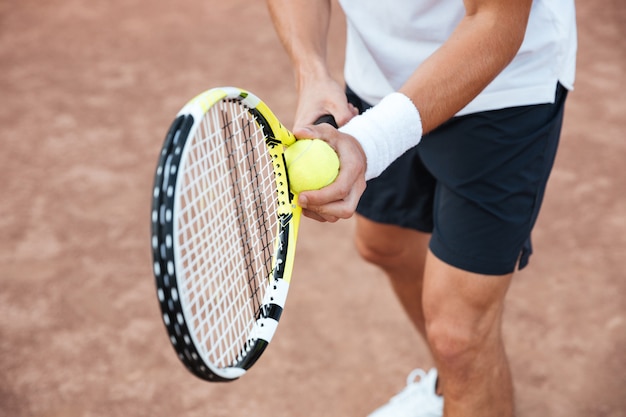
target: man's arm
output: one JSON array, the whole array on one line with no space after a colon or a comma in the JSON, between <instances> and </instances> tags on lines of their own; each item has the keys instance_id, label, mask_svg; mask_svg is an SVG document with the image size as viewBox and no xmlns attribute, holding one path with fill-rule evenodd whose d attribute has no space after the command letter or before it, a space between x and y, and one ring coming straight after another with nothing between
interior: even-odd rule
<instances>
[{"instance_id":1,"label":"man's arm","mask_svg":"<svg viewBox=\"0 0 626 417\"><path fill-rule=\"evenodd\" d=\"M465 0L466 14L449 39L415 71L399 91L405 100L391 100L395 104L403 101L405 108L398 112L392 106L377 114L384 116L374 120L376 112L359 116L347 125L350 134L343 134L323 127L309 126L305 131L293 130L301 136L325 138L338 152L342 163L340 174L334 183L320 190L300 194L300 203L316 218L332 221L352 216L364 187L363 174L376 164L384 168L392 161L384 159L381 163L381 155L401 155L408 147L403 143L398 147L398 135L388 127L405 122L410 129L410 140L419 141L421 134L429 132L452 117L482 91L508 64L515 56L523 40L533 0ZM320 10L330 10L319 6L328 4L328 0L316 1L268 0L281 38L294 62L299 90L307 95L301 96L298 114L305 115L301 127L319 114L307 115L313 107L306 108L309 94L317 95L316 102L321 103L326 90L320 85L325 85L319 63L325 68L325 47L328 15L320 19ZM333 107L329 106L323 109L337 116ZM351 117L340 117L337 121L341 124ZM412 111L416 117L392 117L401 114L411 116ZM306 71L310 59L312 71ZM361 146L353 144L355 136ZM419 126L415 130L415 120Z\"/></svg>"},{"instance_id":2,"label":"man's arm","mask_svg":"<svg viewBox=\"0 0 626 417\"><path fill-rule=\"evenodd\" d=\"M295 123L296 129L309 124L323 114L332 114L340 125L345 123L356 114L355 109L348 105L343 87L334 80L329 72L326 59L327 55L327 38L330 21L331 7L331 0L267 0L268 8L278 35L290 58L293 66L298 94L298 106Z\"/></svg>"},{"instance_id":3,"label":"man's arm","mask_svg":"<svg viewBox=\"0 0 626 417\"><path fill-rule=\"evenodd\" d=\"M294 67L297 86L309 79L320 79L327 75L326 63L327 37L330 20L331 5L329 0L314 1L310 0L267 0L268 8L278 35L289 56Z\"/></svg>"},{"instance_id":4,"label":"man's arm","mask_svg":"<svg viewBox=\"0 0 626 417\"><path fill-rule=\"evenodd\" d=\"M466 13L447 41L416 69L398 92L388 95L369 112L350 121L341 131L355 137L363 148L367 161L366 180L377 176L408 149L418 144L423 134L429 132L452 117L478 95L514 58L523 41L532 3L532 0L465 0Z\"/></svg>"},{"instance_id":5,"label":"man's arm","mask_svg":"<svg viewBox=\"0 0 626 417\"><path fill-rule=\"evenodd\" d=\"M477 96L514 58L524 38L526 27L533 0L465 0L466 14L447 42L418 68L399 90L411 99L419 111L422 120L423 132L427 133L453 116Z\"/></svg>"}]
</instances>

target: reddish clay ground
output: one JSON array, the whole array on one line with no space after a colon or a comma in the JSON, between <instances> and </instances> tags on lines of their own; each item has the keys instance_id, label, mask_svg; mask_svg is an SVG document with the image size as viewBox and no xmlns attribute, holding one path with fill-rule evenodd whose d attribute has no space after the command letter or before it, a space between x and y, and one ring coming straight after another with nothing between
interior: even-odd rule
<instances>
[{"instance_id":1,"label":"reddish clay ground","mask_svg":"<svg viewBox=\"0 0 626 417\"><path fill-rule=\"evenodd\" d=\"M350 237L353 221L325 225L304 221L295 279L284 319L271 348L249 375L234 384L210 385L193 377L178 363L161 323L153 285L149 245L149 211L152 176L162 139L173 115L188 98L206 88L231 84L249 89L263 98L289 126L295 101L291 69L273 31L263 2L210 0L177 2L48 0L1 1L0 6L0 164L4 173L0 188L0 318L0 416L20 417L241 416L364 416L403 386L406 373L415 366L429 367L432 362L394 300L381 273L357 259ZM626 6L622 0L579 1L580 49L577 87L568 104L563 139L542 215L534 235L536 253L529 268L517 276L509 294L505 334L515 376L519 417L626 417L626 283L622 265L626 251L626 93ZM342 23L334 20L331 54L337 76L341 76Z\"/></svg>"}]
</instances>

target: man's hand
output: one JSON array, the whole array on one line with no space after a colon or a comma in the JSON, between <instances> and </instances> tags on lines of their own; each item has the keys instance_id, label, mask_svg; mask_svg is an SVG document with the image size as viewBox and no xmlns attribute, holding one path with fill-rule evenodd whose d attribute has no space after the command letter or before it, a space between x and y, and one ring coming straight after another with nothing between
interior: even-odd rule
<instances>
[{"instance_id":1,"label":"man's hand","mask_svg":"<svg viewBox=\"0 0 626 417\"><path fill-rule=\"evenodd\" d=\"M358 114L358 111L352 104L348 103L344 89L342 86L330 77L321 77L315 76L314 79L300 80L298 84L298 104L295 116L294 131L299 128L303 128L312 123L321 116L327 114L332 114L339 126L341 126L346 123L353 117Z\"/></svg>"},{"instance_id":2,"label":"man's hand","mask_svg":"<svg viewBox=\"0 0 626 417\"><path fill-rule=\"evenodd\" d=\"M344 134L327 124L311 125L294 129L294 134L299 138L320 138L326 141L337 152L340 162L340 170L337 179L330 185L320 190L303 192L299 196L299 203L303 209L303 214L307 217L320 221L336 222L337 220L350 218L354 213L358 202L366 186L365 178L366 162L366 157L360 145L352 136Z\"/></svg>"}]
</instances>

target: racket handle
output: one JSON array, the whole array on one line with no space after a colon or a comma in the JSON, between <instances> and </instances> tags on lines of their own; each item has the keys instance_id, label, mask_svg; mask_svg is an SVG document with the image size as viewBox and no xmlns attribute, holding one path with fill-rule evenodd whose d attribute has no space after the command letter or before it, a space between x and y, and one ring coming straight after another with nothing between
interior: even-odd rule
<instances>
[{"instance_id":1,"label":"racket handle","mask_svg":"<svg viewBox=\"0 0 626 417\"><path fill-rule=\"evenodd\" d=\"M329 124L335 128L339 128L334 117L330 114L326 114L319 117L314 123L316 125L320 124L325 123Z\"/></svg>"}]
</instances>

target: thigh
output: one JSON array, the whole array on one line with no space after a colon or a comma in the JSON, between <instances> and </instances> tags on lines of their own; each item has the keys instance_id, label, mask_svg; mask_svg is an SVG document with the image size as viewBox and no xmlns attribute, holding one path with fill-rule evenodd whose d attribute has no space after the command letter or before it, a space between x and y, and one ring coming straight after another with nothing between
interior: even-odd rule
<instances>
[{"instance_id":1,"label":"thigh","mask_svg":"<svg viewBox=\"0 0 626 417\"><path fill-rule=\"evenodd\" d=\"M361 256L370 262L388 269L400 269L405 268L423 271L426 254L431 234L395 225L376 222L357 214L356 219L356 246Z\"/></svg>"},{"instance_id":2,"label":"thigh","mask_svg":"<svg viewBox=\"0 0 626 417\"><path fill-rule=\"evenodd\" d=\"M473 273L447 264L429 252L427 256L423 288L423 301L428 337L431 342L439 345L433 347L443 353L454 353L455 349L463 350L481 345L490 339L498 338L501 330L501 320L506 294L510 285L512 273L498 276Z\"/></svg>"}]
</instances>

